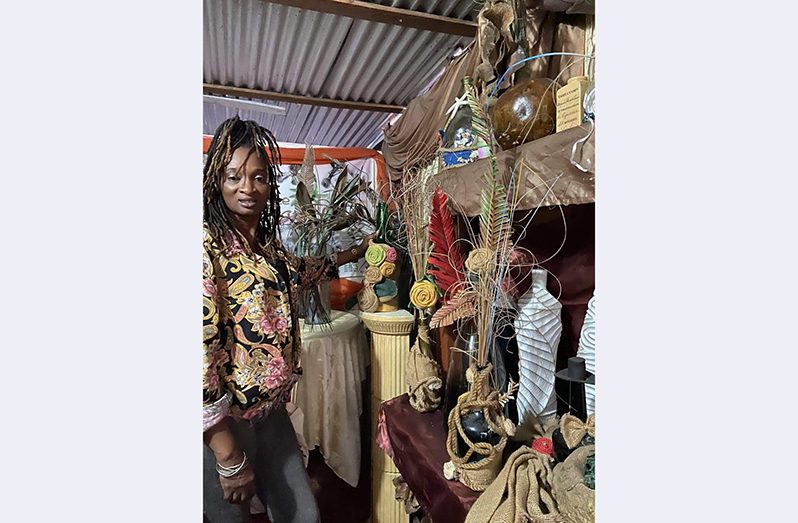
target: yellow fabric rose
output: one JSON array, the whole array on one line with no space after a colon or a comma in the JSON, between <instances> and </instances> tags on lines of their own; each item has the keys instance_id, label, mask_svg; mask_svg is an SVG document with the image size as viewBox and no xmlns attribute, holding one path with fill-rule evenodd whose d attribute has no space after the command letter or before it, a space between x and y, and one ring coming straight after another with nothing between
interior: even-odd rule
<instances>
[{"instance_id":1,"label":"yellow fabric rose","mask_svg":"<svg viewBox=\"0 0 798 523\"><path fill-rule=\"evenodd\" d=\"M385 261L379 268L381 275L387 278L391 278L395 275L396 271L396 264L389 261Z\"/></svg>"},{"instance_id":2,"label":"yellow fabric rose","mask_svg":"<svg viewBox=\"0 0 798 523\"><path fill-rule=\"evenodd\" d=\"M432 307L437 303L438 297L437 290L434 284L427 280L421 280L414 283L410 291L410 299L414 306L420 309L426 309Z\"/></svg>"}]
</instances>

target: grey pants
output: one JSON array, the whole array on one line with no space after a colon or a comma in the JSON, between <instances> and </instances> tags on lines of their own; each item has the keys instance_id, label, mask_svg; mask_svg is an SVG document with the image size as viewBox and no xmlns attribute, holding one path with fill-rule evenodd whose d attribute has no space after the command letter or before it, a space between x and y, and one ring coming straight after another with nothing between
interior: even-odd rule
<instances>
[{"instance_id":1,"label":"grey pants","mask_svg":"<svg viewBox=\"0 0 798 523\"><path fill-rule=\"evenodd\" d=\"M284 406L280 406L264 419L253 425L246 421L236 421L231 424L236 439L254 466L256 493L266 507L271 523L319 523L319 515L317 505L309 484L309 480L293 427ZM249 521L248 505L233 505L224 500L223 493L215 467L216 463L214 453L204 444L204 512L206 520L212 523L240 523Z\"/></svg>"}]
</instances>

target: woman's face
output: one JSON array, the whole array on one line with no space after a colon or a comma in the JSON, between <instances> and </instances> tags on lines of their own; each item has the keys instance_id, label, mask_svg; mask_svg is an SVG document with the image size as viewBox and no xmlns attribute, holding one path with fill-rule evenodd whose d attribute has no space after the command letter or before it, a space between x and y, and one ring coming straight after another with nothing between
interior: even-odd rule
<instances>
[{"instance_id":1,"label":"woman's face","mask_svg":"<svg viewBox=\"0 0 798 523\"><path fill-rule=\"evenodd\" d=\"M234 151L231 160L223 174L221 189L223 200L229 210L240 217L250 219L259 217L266 206L270 195L269 178L269 173L266 165L260 156L254 153L250 155L250 147L240 147Z\"/></svg>"}]
</instances>

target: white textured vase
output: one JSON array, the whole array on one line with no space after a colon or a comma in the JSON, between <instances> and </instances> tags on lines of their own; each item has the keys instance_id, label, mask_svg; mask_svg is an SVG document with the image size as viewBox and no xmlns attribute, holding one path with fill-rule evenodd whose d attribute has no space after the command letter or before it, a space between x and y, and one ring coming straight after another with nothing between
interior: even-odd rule
<instances>
[{"instance_id":1,"label":"white textured vase","mask_svg":"<svg viewBox=\"0 0 798 523\"><path fill-rule=\"evenodd\" d=\"M588 307L580 335L577 356L584 358L587 372L595 374L595 293L588 302ZM595 413L595 385L585 384L585 394L587 414L590 415Z\"/></svg>"},{"instance_id":2,"label":"white textured vase","mask_svg":"<svg viewBox=\"0 0 798 523\"><path fill-rule=\"evenodd\" d=\"M561 315L562 305L546 290L547 272L540 269L533 269L532 274L532 286L518 301L518 313L515 323L515 327L519 353L519 374L520 380L517 398L519 424L523 424L532 418L552 415L556 413L556 396L554 391L557 351L562 331Z\"/></svg>"}]
</instances>

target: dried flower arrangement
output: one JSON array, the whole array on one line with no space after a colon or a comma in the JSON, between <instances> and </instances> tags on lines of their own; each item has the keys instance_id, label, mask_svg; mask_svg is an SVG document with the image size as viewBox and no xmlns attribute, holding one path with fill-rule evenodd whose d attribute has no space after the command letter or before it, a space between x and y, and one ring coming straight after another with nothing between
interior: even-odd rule
<instances>
[{"instance_id":1,"label":"dried flower arrangement","mask_svg":"<svg viewBox=\"0 0 798 523\"><path fill-rule=\"evenodd\" d=\"M350 173L349 165L344 164L332 190L328 195L320 188L314 169L315 152L308 144L305 151L305 158L299 172L296 190L294 209L283 217L292 223L292 242L295 255L302 257L318 257L332 254L327 251L331 239L335 233L346 229L353 238L362 239L375 229L377 218L375 212L377 196L367 180L359 173ZM329 310L322 299L322 293L317 286L309 288L302 300L306 323L328 324L330 320Z\"/></svg>"}]
</instances>

